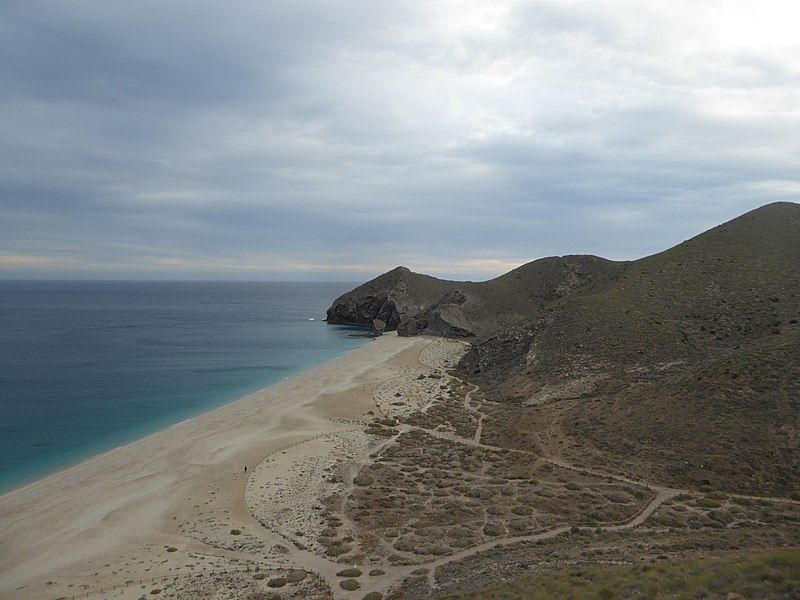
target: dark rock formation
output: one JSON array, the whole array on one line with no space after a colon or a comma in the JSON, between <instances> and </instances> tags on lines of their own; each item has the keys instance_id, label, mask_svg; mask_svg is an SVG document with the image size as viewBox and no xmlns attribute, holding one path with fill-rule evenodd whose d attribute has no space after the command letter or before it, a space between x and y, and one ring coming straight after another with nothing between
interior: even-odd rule
<instances>
[{"instance_id":1,"label":"dark rock formation","mask_svg":"<svg viewBox=\"0 0 800 600\"><path fill-rule=\"evenodd\" d=\"M458 300L463 298L455 288L459 282L445 281L411 272L408 268L400 266L336 299L327 312L327 322L332 323L372 326L376 319L384 323L385 330L400 330L405 335L413 335L427 329L428 313L441 300ZM456 332L459 322L458 318L449 316L444 318L444 323L453 323L452 329ZM443 325L440 329L440 335L447 335L448 327Z\"/></svg>"},{"instance_id":2,"label":"dark rock formation","mask_svg":"<svg viewBox=\"0 0 800 600\"><path fill-rule=\"evenodd\" d=\"M396 293L396 288L406 273L412 273L402 266L397 268L359 287L335 300L332 306L328 309L326 318L329 323L365 326L371 326L376 319L384 322L387 330L395 330L400 322L400 316L393 297Z\"/></svg>"}]
</instances>

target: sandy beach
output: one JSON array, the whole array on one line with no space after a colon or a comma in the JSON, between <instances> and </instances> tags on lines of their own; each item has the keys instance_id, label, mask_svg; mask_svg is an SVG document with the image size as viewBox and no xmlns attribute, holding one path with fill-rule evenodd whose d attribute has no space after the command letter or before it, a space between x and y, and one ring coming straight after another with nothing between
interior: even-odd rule
<instances>
[{"instance_id":1,"label":"sandy beach","mask_svg":"<svg viewBox=\"0 0 800 600\"><path fill-rule=\"evenodd\" d=\"M420 369L430 368L419 361L421 351L436 342L428 338L401 338L392 333L334 360L217 409L91 459L0 496L0 598L135 598L158 595L181 597L239 597L219 583L219 577L230 581L232 588L247 588L288 575L291 584L278 591L305 597L354 597L333 585L342 565L329 557L313 541L325 525L320 514L324 498L343 484L330 476L336 466L348 461L357 461L383 440L364 433L366 423L382 414L377 407L401 391L421 401L421 393L412 390ZM363 583L360 593L385 588L409 570L388 568ZM203 585L216 576L216 591Z\"/></svg>"}]
</instances>

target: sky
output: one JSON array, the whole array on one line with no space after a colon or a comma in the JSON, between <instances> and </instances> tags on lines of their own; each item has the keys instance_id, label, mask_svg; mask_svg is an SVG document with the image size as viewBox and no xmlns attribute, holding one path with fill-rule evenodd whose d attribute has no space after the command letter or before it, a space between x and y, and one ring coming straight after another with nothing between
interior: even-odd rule
<instances>
[{"instance_id":1,"label":"sky","mask_svg":"<svg viewBox=\"0 0 800 600\"><path fill-rule=\"evenodd\" d=\"M757 206L800 197L800 2L770 0L609 0L357 2L128 0L6 1L0 3L0 278L363 280L402 264L414 270L457 279L484 280L537 257L594 253L612 259L632 259L658 252Z\"/></svg>"}]
</instances>

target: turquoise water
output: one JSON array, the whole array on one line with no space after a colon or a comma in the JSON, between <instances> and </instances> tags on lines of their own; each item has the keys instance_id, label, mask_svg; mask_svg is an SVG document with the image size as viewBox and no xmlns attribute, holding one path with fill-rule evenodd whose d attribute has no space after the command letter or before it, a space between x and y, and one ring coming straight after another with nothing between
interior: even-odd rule
<instances>
[{"instance_id":1,"label":"turquoise water","mask_svg":"<svg viewBox=\"0 0 800 600\"><path fill-rule=\"evenodd\" d=\"M328 325L322 320L332 299L356 285L352 283L200 282L38 282L0 281L0 492L195 415L312 367L365 343L346 336L351 327Z\"/></svg>"}]
</instances>

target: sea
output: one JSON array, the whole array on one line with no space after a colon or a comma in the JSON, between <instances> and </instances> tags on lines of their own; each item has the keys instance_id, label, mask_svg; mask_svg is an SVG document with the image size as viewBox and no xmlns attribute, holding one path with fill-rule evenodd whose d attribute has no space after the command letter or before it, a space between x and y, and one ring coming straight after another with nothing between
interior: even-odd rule
<instances>
[{"instance_id":1,"label":"sea","mask_svg":"<svg viewBox=\"0 0 800 600\"><path fill-rule=\"evenodd\" d=\"M352 282L252 282L14 281L0 281L0 493L226 403L336 357L369 341L346 336L356 328L327 324L324 320L326 309L336 297L357 285Z\"/></svg>"}]
</instances>

